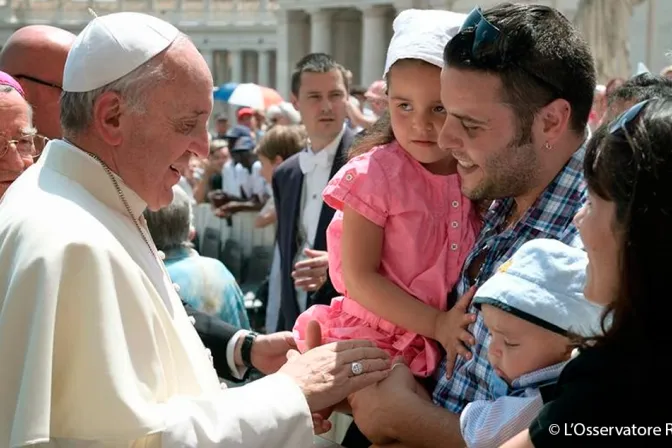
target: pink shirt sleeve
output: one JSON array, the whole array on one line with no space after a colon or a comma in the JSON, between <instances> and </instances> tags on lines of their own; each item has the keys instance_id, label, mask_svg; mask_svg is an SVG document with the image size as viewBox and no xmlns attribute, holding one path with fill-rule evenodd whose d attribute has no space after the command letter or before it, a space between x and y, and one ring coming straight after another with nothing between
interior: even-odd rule
<instances>
[{"instance_id":1,"label":"pink shirt sleeve","mask_svg":"<svg viewBox=\"0 0 672 448\"><path fill-rule=\"evenodd\" d=\"M373 155L376 149L351 160L332 178L323 192L323 199L328 205L336 210L342 211L345 204L378 226L383 227L387 218L389 210L389 189L388 180L382 167Z\"/></svg>"}]
</instances>

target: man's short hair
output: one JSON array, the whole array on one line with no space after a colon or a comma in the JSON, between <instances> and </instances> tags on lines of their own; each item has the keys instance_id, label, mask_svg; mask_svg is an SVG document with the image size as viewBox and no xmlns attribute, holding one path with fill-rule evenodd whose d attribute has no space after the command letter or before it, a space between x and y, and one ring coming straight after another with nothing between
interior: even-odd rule
<instances>
[{"instance_id":1,"label":"man's short hair","mask_svg":"<svg viewBox=\"0 0 672 448\"><path fill-rule=\"evenodd\" d=\"M522 134L520 139L528 139L534 115L543 107L555 99L564 98L571 106L571 128L577 132L584 133L592 105L596 81L594 62L589 47L580 34L560 12L548 6L504 3L483 11L483 18L501 32L499 38L488 43L486 36L481 44L474 45L476 36L474 27L468 27L459 32L445 47L444 60L446 66L495 74L499 76L503 84L502 93L504 101L511 104L516 112Z\"/></svg>"},{"instance_id":2,"label":"man's short hair","mask_svg":"<svg viewBox=\"0 0 672 448\"><path fill-rule=\"evenodd\" d=\"M346 92L349 91L349 84L346 73L347 71L342 65L337 63L332 57L324 53L310 53L302 58L296 65L291 77L291 91L294 96L298 96L301 84L301 77L303 73L327 73L333 70L338 70L341 74L345 86Z\"/></svg>"},{"instance_id":3,"label":"man's short hair","mask_svg":"<svg viewBox=\"0 0 672 448\"><path fill-rule=\"evenodd\" d=\"M607 98L609 106L616 101L638 102L654 98L660 98L672 96L672 80L664 76L647 73L642 73L631 78L610 93Z\"/></svg>"}]
</instances>

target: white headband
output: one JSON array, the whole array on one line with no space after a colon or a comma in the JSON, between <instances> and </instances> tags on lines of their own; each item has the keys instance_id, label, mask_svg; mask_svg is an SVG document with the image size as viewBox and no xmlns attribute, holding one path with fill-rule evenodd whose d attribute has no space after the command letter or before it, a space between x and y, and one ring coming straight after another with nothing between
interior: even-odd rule
<instances>
[{"instance_id":1,"label":"white headband","mask_svg":"<svg viewBox=\"0 0 672 448\"><path fill-rule=\"evenodd\" d=\"M443 67L443 54L446 44L456 35L467 16L466 15L443 10L427 10L409 9L401 12L395 19L393 25L394 34L389 45L383 77L387 75L392 65L402 59L418 59L439 67Z\"/></svg>"}]
</instances>

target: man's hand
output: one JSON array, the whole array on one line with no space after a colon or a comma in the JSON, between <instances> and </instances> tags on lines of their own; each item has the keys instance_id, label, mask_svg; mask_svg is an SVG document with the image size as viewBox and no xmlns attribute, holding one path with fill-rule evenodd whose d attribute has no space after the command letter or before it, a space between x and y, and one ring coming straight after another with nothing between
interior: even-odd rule
<instances>
[{"instance_id":1,"label":"man's hand","mask_svg":"<svg viewBox=\"0 0 672 448\"><path fill-rule=\"evenodd\" d=\"M302 390L306 399L311 412L315 413L328 408L340 402L353 393L387 377L390 372L390 366L389 355L384 351L375 347L371 341L363 340L352 340L327 344L307 351L303 355L293 350L288 353L288 361L279 371L291 377ZM352 371L352 365L355 361L362 365L362 373L355 375Z\"/></svg>"},{"instance_id":2,"label":"man's hand","mask_svg":"<svg viewBox=\"0 0 672 448\"><path fill-rule=\"evenodd\" d=\"M395 363L390 374L387 379L366 388L352 395L349 400L352 409L355 422L364 435L375 444L382 445L396 442L394 430L395 419L403 414L405 406L412 400L421 400L426 401L430 399L429 395L420 384L416 381L408 367L400 363Z\"/></svg>"},{"instance_id":3,"label":"man's hand","mask_svg":"<svg viewBox=\"0 0 672 448\"><path fill-rule=\"evenodd\" d=\"M236 201L231 201L215 209L215 215L221 218L229 218L234 214L242 210L244 204L240 202Z\"/></svg>"},{"instance_id":4,"label":"man's hand","mask_svg":"<svg viewBox=\"0 0 672 448\"><path fill-rule=\"evenodd\" d=\"M296 349L296 344L291 332L279 332L266 335L258 335L251 347L251 361L254 367L265 375L276 373L287 360L287 354L289 350ZM235 351L240 354L240 349ZM242 344L242 337L239 342Z\"/></svg>"},{"instance_id":5,"label":"man's hand","mask_svg":"<svg viewBox=\"0 0 672 448\"><path fill-rule=\"evenodd\" d=\"M321 287L326 280L328 265L328 253L325 251L321 251L309 249L305 249L304 252L308 259L297 262L292 273L296 288L301 288L306 291L315 291Z\"/></svg>"}]
</instances>

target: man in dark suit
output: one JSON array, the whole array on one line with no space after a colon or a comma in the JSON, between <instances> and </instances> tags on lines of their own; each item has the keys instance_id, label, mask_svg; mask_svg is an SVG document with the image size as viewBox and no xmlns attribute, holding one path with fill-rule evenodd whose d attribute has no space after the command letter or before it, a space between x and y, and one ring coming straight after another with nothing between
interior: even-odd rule
<instances>
[{"instance_id":1,"label":"man in dark suit","mask_svg":"<svg viewBox=\"0 0 672 448\"><path fill-rule=\"evenodd\" d=\"M252 332L234 327L218 318L197 310L183 302L185 309L190 317L198 334L206 348L210 350L213 361L213 365L219 377L234 382L239 382L246 379L251 368L255 369L264 374L275 373L286 361L287 352L291 349L296 349L296 345L290 332L280 332L267 335L257 335Z\"/></svg>"},{"instance_id":2,"label":"man in dark suit","mask_svg":"<svg viewBox=\"0 0 672 448\"><path fill-rule=\"evenodd\" d=\"M290 330L301 312L314 303L326 304L337 294L327 276L326 231L335 211L324 203L321 194L328 182L345 163L348 150L355 136L345 125L349 88L345 69L328 55L321 53L312 53L301 59L297 64L291 79L291 96L294 107L300 112L309 140L307 148L283 162L276 170L273 177L273 188L277 218L277 238L280 255L282 294L278 330Z\"/></svg>"}]
</instances>

